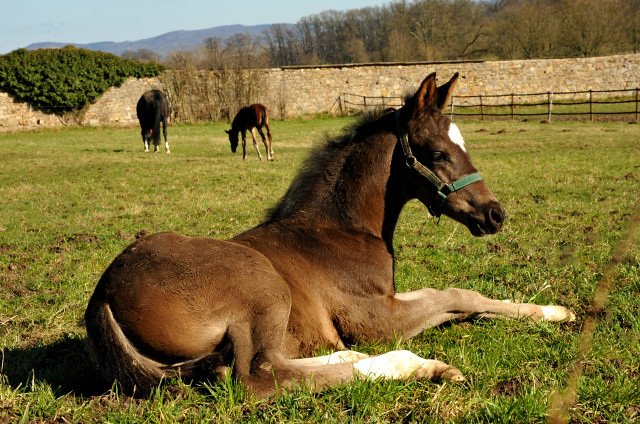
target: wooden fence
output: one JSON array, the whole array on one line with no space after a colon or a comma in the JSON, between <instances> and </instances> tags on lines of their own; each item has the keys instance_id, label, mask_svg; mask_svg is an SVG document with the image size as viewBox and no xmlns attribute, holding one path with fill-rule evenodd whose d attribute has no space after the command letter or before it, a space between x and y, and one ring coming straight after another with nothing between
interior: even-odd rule
<instances>
[{"instance_id":1,"label":"wooden fence","mask_svg":"<svg viewBox=\"0 0 640 424\"><path fill-rule=\"evenodd\" d=\"M623 115L632 116L636 121L640 121L640 88L635 89L603 90L514 94L453 96L449 112L452 117L480 117L483 121L485 117L514 119L524 117L544 116L550 122L554 116L559 117L588 117L592 121L599 116L605 116L612 120L614 116ZM344 93L340 100L340 105L342 112L363 111L376 108L401 107L404 101L403 97L389 96L367 96Z\"/></svg>"}]
</instances>

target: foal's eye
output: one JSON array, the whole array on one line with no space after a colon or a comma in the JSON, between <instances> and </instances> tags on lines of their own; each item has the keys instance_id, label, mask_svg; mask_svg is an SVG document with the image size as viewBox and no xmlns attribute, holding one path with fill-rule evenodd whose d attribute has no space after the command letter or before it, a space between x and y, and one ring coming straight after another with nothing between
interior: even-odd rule
<instances>
[{"instance_id":1,"label":"foal's eye","mask_svg":"<svg viewBox=\"0 0 640 424\"><path fill-rule=\"evenodd\" d=\"M446 155L442 152L438 151L434 151L431 155L432 155L432 160L435 162L440 162L445 160L446 159Z\"/></svg>"}]
</instances>

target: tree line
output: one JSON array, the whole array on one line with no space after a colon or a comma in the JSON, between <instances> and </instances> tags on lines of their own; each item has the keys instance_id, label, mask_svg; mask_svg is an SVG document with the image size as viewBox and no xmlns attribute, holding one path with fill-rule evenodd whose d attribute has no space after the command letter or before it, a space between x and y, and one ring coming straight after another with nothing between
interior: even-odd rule
<instances>
[{"instance_id":1,"label":"tree line","mask_svg":"<svg viewBox=\"0 0 640 424\"><path fill-rule=\"evenodd\" d=\"M456 60L497 60L572 57L583 57L640 51L640 0L423 0L417 1L395 0L386 5L343 11L332 10L302 18L294 25L275 24L258 37L239 33L228 39L207 39L200 48L194 51L171 53L165 60L165 65L171 68L193 67L202 69L245 68L379 62L445 61ZM154 60L152 51L127 52L128 58L147 59Z\"/></svg>"}]
</instances>

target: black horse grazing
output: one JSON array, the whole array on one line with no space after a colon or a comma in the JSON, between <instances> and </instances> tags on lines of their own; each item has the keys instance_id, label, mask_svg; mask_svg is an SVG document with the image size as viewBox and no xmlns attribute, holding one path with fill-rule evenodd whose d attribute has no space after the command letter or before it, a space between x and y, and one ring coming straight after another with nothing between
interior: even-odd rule
<instances>
[{"instance_id":1,"label":"black horse grazing","mask_svg":"<svg viewBox=\"0 0 640 424\"><path fill-rule=\"evenodd\" d=\"M240 109L233 121L231 130L225 131L229 136L232 152L235 153L238 145L238 132L242 132L243 161L246 157L246 131L251 129L253 144L258 154L260 160L262 161L263 159L258 146L255 133L256 127L260 134L266 150L268 160L273 161L274 157L272 146L272 136L270 130L268 119L268 110L266 106L259 104L254 104ZM267 130L268 142L262 129L263 125Z\"/></svg>"},{"instance_id":2,"label":"black horse grazing","mask_svg":"<svg viewBox=\"0 0 640 424\"><path fill-rule=\"evenodd\" d=\"M166 153L170 153L169 145L167 141L167 120L169 113L168 101L164 93L158 90L151 90L144 93L139 100L137 104L137 116L139 120L141 128L141 132L144 144L145 152L149 152L149 142L153 139L154 151L157 152L160 141L160 124L162 121Z\"/></svg>"}]
</instances>

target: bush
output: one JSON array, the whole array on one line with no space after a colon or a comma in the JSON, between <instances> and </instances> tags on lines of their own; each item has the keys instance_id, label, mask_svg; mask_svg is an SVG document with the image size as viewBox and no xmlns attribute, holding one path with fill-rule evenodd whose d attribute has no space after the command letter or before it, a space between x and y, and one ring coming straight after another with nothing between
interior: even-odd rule
<instances>
[{"instance_id":1,"label":"bush","mask_svg":"<svg viewBox=\"0 0 640 424\"><path fill-rule=\"evenodd\" d=\"M62 113L81 109L96 99L112 86L119 86L130 77L156 77L164 70L161 65L154 63L143 64L135 61L123 59L111 54L67 46L60 49L43 49L33 50L19 49L0 57L0 89L8 93L14 98L30 103L36 108L57 113Z\"/></svg>"}]
</instances>

